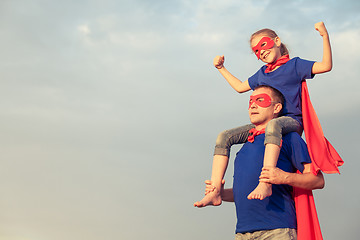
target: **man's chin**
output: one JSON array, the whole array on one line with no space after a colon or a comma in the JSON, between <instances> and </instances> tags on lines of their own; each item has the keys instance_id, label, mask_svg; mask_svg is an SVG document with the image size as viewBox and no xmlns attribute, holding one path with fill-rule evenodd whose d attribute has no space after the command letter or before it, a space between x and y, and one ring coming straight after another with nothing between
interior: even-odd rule
<instances>
[{"instance_id":1,"label":"man's chin","mask_svg":"<svg viewBox=\"0 0 360 240\"><path fill-rule=\"evenodd\" d=\"M256 125L260 122L260 118L259 120L257 115L251 115L250 118L250 122L255 125Z\"/></svg>"}]
</instances>

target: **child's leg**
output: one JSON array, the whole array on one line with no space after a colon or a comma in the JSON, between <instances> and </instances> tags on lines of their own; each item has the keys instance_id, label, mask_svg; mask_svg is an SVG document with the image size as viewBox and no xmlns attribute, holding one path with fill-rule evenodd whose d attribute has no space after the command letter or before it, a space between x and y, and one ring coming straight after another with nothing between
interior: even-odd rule
<instances>
[{"instance_id":1,"label":"child's leg","mask_svg":"<svg viewBox=\"0 0 360 240\"><path fill-rule=\"evenodd\" d=\"M301 136L302 128L298 121L290 117L283 116L278 118L272 119L267 125L265 132L265 151L263 165L265 167L276 167L280 152L281 148L281 144L282 136L290 132L298 132ZM271 184L259 182L258 186L248 195L248 199L258 199L262 200L272 194L272 186Z\"/></svg>"},{"instance_id":2,"label":"child's leg","mask_svg":"<svg viewBox=\"0 0 360 240\"><path fill-rule=\"evenodd\" d=\"M249 130L255 126L250 124L244 126L224 131L219 134L217 138L216 143L213 160L211 181L213 186L215 186L215 190L207 195L200 201L195 203L193 206L202 207L209 205L220 205L222 202L220 194L221 182L224 177L227 167L230 153L230 149L232 145L246 142L249 135Z\"/></svg>"}]
</instances>

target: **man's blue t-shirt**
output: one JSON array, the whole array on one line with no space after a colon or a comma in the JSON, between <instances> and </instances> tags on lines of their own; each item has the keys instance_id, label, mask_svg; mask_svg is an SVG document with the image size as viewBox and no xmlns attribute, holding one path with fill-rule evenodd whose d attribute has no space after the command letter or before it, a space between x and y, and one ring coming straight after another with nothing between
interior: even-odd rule
<instances>
[{"instance_id":1,"label":"man's blue t-shirt","mask_svg":"<svg viewBox=\"0 0 360 240\"><path fill-rule=\"evenodd\" d=\"M246 142L236 156L234 164L234 172L233 191L237 217L236 233L252 232L262 230L268 230L280 228L292 228L296 229L296 216L294 202L292 196L292 187L288 185L272 185L272 195L262 200L248 200L247 197L256 187L259 181L259 177L263 166L263 161L265 148L264 143L265 133L255 137L254 143ZM303 170L303 163L311 163L306 144L300 136L296 133L292 132L284 136L281 150L277 165L277 167L287 172L296 172L297 168L301 173Z\"/></svg>"},{"instance_id":2,"label":"man's blue t-shirt","mask_svg":"<svg viewBox=\"0 0 360 240\"><path fill-rule=\"evenodd\" d=\"M249 86L253 89L260 85L267 85L272 87L280 91L284 95L285 99L284 110L283 114L291 117L295 119L302 125L301 97L301 84L303 80L307 79L311 79L315 76L312 73L312 68L315 61L304 60L298 57L296 57L291 59L286 63L274 71L269 73L265 73L266 65L262 66L255 74L248 79Z\"/></svg>"}]
</instances>

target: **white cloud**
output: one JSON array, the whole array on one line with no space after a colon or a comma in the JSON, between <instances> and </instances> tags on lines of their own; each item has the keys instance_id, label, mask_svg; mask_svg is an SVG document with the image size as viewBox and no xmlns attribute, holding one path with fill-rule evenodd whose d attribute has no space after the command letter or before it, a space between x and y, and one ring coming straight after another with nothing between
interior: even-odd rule
<instances>
[{"instance_id":1,"label":"white cloud","mask_svg":"<svg viewBox=\"0 0 360 240\"><path fill-rule=\"evenodd\" d=\"M358 65L358 61L355 61L360 58L360 46L359 42L360 36L360 29L354 28L356 29L346 29L343 31L335 33L331 38L333 43L336 47L336 57L339 58L339 62L345 61L346 64L352 63Z\"/></svg>"},{"instance_id":2,"label":"white cloud","mask_svg":"<svg viewBox=\"0 0 360 240\"><path fill-rule=\"evenodd\" d=\"M85 35L89 35L91 32L91 31L88 25L84 24L86 25L79 25L77 29L82 33Z\"/></svg>"}]
</instances>

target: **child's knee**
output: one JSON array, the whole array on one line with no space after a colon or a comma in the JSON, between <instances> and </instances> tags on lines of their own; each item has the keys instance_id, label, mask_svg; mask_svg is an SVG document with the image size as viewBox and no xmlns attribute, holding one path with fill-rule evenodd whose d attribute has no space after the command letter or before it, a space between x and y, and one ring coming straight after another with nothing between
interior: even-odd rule
<instances>
[{"instance_id":1,"label":"child's knee","mask_svg":"<svg viewBox=\"0 0 360 240\"><path fill-rule=\"evenodd\" d=\"M216 147L215 145L214 155L219 155L228 156L229 158L230 150L230 146L228 146L229 135L229 131L227 130L220 132L216 140Z\"/></svg>"},{"instance_id":2,"label":"child's knee","mask_svg":"<svg viewBox=\"0 0 360 240\"><path fill-rule=\"evenodd\" d=\"M282 134L282 130L280 125L275 121L272 120L268 122L268 123L265 130L265 145L269 143L274 144L280 146L281 144Z\"/></svg>"},{"instance_id":3,"label":"child's knee","mask_svg":"<svg viewBox=\"0 0 360 240\"><path fill-rule=\"evenodd\" d=\"M216 146L221 146L226 147L226 142L228 141L229 137L229 131L227 130L220 132L217 137L216 142Z\"/></svg>"},{"instance_id":4,"label":"child's knee","mask_svg":"<svg viewBox=\"0 0 360 240\"><path fill-rule=\"evenodd\" d=\"M281 127L276 121L272 120L270 121L269 121L265 129L265 134L271 136L280 136L281 138L282 133L282 129Z\"/></svg>"}]
</instances>

